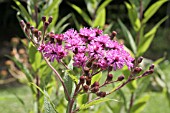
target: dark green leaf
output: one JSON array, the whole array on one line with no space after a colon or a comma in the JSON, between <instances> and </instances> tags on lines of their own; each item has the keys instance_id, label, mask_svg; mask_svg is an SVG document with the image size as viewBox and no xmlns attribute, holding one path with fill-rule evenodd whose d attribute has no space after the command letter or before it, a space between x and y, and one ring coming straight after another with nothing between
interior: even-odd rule
<instances>
[{"instance_id":1,"label":"dark green leaf","mask_svg":"<svg viewBox=\"0 0 170 113\"><path fill-rule=\"evenodd\" d=\"M122 20L118 19L118 22L121 27L122 30L125 37L128 38L129 43L134 53L136 53L137 50L135 42L131 34L127 28L121 21Z\"/></svg>"},{"instance_id":2,"label":"dark green leaf","mask_svg":"<svg viewBox=\"0 0 170 113\"><path fill-rule=\"evenodd\" d=\"M71 16L71 14L69 14L67 15L60 20L57 24L55 28L55 30L59 30L62 26Z\"/></svg>"},{"instance_id":3,"label":"dark green leaf","mask_svg":"<svg viewBox=\"0 0 170 113\"><path fill-rule=\"evenodd\" d=\"M76 12L80 14L81 17L82 15L82 17L86 23L90 25L91 27L92 23L92 22L89 16L79 7L75 5L68 2L67 3L76 11L78 11Z\"/></svg>"},{"instance_id":4,"label":"dark green leaf","mask_svg":"<svg viewBox=\"0 0 170 113\"><path fill-rule=\"evenodd\" d=\"M66 87L69 95L71 96L72 95L72 89L73 89L73 82L72 82L72 78L69 76L69 73L66 70L64 75L64 83ZM68 97L67 96L65 96L67 101L68 100ZM65 92L65 93L67 93ZM66 95L66 94L65 94Z\"/></svg>"},{"instance_id":5,"label":"dark green leaf","mask_svg":"<svg viewBox=\"0 0 170 113\"><path fill-rule=\"evenodd\" d=\"M72 12L72 17L75 24L77 30L80 30L78 29L82 28L82 24L80 24L73 13Z\"/></svg>"}]
</instances>

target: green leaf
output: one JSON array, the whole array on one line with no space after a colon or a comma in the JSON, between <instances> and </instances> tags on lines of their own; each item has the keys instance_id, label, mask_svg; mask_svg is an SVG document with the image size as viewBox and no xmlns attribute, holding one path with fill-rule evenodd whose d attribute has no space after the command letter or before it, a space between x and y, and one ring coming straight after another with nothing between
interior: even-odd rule
<instances>
[{"instance_id":1,"label":"green leaf","mask_svg":"<svg viewBox=\"0 0 170 113\"><path fill-rule=\"evenodd\" d=\"M71 14L69 14L67 15L60 20L57 24L55 28L55 30L59 30L64 23L71 17Z\"/></svg>"},{"instance_id":2,"label":"green leaf","mask_svg":"<svg viewBox=\"0 0 170 113\"><path fill-rule=\"evenodd\" d=\"M80 110L86 109L90 107L91 106L102 103L103 102L105 102L113 99L105 98L100 98L100 99L92 101L92 102L87 103L80 106Z\"/></svg>"},{"instance_id":3,"label":"green leaf","mask_svg":"<svg viewBox=\"0 0 170 113\"><path fill-rule=\"evenodd\" d=\"M137 9L134 4L130 5L129 3L125 2L126 7L128 10L128 14L131 24L133 28L136 32L139 31L139 30L141 26L140 19L139 21Z\"/></svg>"},{"instance_id":4,"label":"green leaf","mask_svg":"<svg viewBox=\"0 0 170 113\"><path fill-rule=\"evenodd\" d=\"M28 13L24 6L17 0L14 0L14 1L19 8L20 9L16 11L19 11L24 19L28 22L32 23L33 25L31 17ZM17 9L17 8L16 7L16 9Z\"/></svg>"},{"instance_id":5,"label":"green leaf","mask_svg":"<svg viewBox=\"0 0 170 113\"><path fill-rule=\"evenodd\" d=\"M41 88L34 83L31 83L30 81L30 85L33 86L39 90L44 96L44 105L46 108L45 109L45 113L58 113L55 108L55 107L50 98L47 92L46 91L45 89L44 92ZM50 105L49 106L49 104L50 104ZM49 107L50 107L50 108L49 109Z\"/></svg>"},{"instance_id":6,"label":"green leaf","mask_svg":"<svg viewBox=\"0 0 170 113\"><path fill-rule=\"evenodd\" d=\"M105 0L99 7L97 10L96 14L102 13L101 12L102 10L106 8L105 7L113 0Z\"/></svg>"},{"instance_id":7,"label":"green leaf","mask_svg":"<svg viewBox=\"0 0 170 113\"><path fill-rule=\"evenodd\" d=\"M135 102L131 110L132 113L141 113L144 108L145 108L146 104L150 97L149 95L146 95L142 97Z\"/></svg>"},{"instance_id":8,"label":"green leaf","mask_svg":"<svg viewBox=\"0 0 170 113\"><path fill-rule=\"evenodd\" d=\"M80 24L76 18L76 17L72 12L72 17L75 24L77 30L80 30L78 29L82 28L82 24Z\"/></svg>"},{"instance_id":9,"label":"green leaf","mask_svg":"<svg viewBox=\"0 0 170 113\"><path fill-rule=\"evenodd\" d=\"M167 16L165 17L158 22L149 32L144 35L144 37L139 45L137 53L137 56L140 56L144 54L149 47L155 35L157 30L162 23L169 17Z\"/></svg>"},{"instance_id":10,"label":"green leaf","mask_svg":"<svg viewBox=\"0 0 170 113\"><path fill-rule=\"evenodd\" d=\"M122 20L118 19L118 22L122 30L125 37L128 38L129 43L134 53L136 53L137 50L135 42L131 34L127 28L121 21Z\"/></svg>"},{"instance_id":11,"label":"green leaf","mask_svg":"<svg viewBox=\"0 0 170 113\"><path fill-rule=\"evenodd\" d=\"M65 71L64 77L63 80L64 78L64 83L67 89L69 95L71 96L72 95L73 83L71 77L69 75L68 71ZM67 95L66 97L65 95L66 99L67 101L68 99ZM66 96L66 91L65 94Z\"/></svg>"},{"instance_id":12,"label":"green leaf","mask_svg":"<svg viewBox=\"0 0 170 113\"><path fill-rule=\"evenodd\" d=\"M104 29L104 33L107 34L110 32L113 25L113 22L111 23L107 26L108 27Z\"/></svg>"},{"instance_id":13,"label":"green leaf","mask_svg":"<svg viewBox=\"0 0 170 113\"><path fill-rule=\"evenodd\" d=\"M57 113L54 107L49 100L49 96L47 92L44 90L44 95L45 93L44 100L44 113ZM47 98L47 96L48 96L48 97Z\"/></svg>"},{"instance_id":14,"label":"green leaf","mask_svg":"<svg viewBox=\"0 0 170 113\"><path fill-rule=\"evenodd\" d=\"M144 14L143 24L144 23L146 23L157 11L164 3L168 1L169 0L159 0L156 2L148 8Z\"/></svg>"},{"instance_id":15,"label":"green leaf","mask_svg":"<svg viewBox=\"0 0 170 113\"><path fill-rule=\"evenodd\" d=\"M105 24L106 18L106 10L104 9L102 9L101 12L96 14L96 17L93 23L92 27L98 27L98 26L103 29Z\"/></svg>"},{"instance_id":16,"label":"green leaf","mask_svg":"<svg viewBox=\"0 0 170 113\"><path fill-rule=\"evenodd\" d=\"M68 2L67 3L76 11L78 11L76 12L80 14L81 17L82 15L82 17L86 23L90 25L91 27L92 23L92 22L89 16L79 7L75 5Z\"/></svg>"},{"instance_id":17,"label":"green leaf","mask_svg":"<svg viewBox=\"0 0 170 113\"><path fill-rule=\"evenodd\" d=\"M73 81L77 84L78 84L78 78L72 74L71 74L69 70L67 71L68 75L72 80Z\"/></svg>"},{"instance_id":18,"label":"green leaf","mask_svg":"<svg viewBox=\"0 0 170 113\"><path fill-rule=\"evenodd\" d=\"M32 66L34 71L36 72L39 68L41 65L41 59L42 61L41 53L36 49L32 43L29 43L28 51L29 49L28 53L29 57L29 60Z\"/></svg>"},{"instance_id":19,"label":"green leaf","mask_svg":"<svg viewBox=\"0 0 170 113\"><path fill-rule=\"evenodd\" d=\"M92 77L91 83L92 85L95 81L99 81L100 80L102 76L102 72L101 72L97 74Z\"/></svg>"},{"instance_id":20,"label":"green leaf","mask_svg":"<svg viewBox=\"0 0 170 113\"><path fill-rule=\"evenodd\" d=\"M55 32L59 34L63 32L66 28L67 27L71 24L69 23L67 23L63 25L62 26L58 31ZM55 30L57 30L56 28Z\"/></svg>"}]
</instances>

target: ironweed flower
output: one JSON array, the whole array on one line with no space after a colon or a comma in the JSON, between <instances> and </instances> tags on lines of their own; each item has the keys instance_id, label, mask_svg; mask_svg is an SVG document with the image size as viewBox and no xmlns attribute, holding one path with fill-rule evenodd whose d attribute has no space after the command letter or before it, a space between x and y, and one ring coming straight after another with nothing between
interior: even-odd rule
<instances>
[{"instance_id":1,"label":"ironweed flower","mask_svg":"<svg viewBox=\"0 0 170 113\"><path fill-rule=\"evenodd\" d=\"M92 59L91 64L96 63L99 67L97 68L106 69L110 67L115 71L118 69L124 68L122 67L126 64L130 70L133 66L133 65L132 61L135 59L131 57L129 53L125 51L122 44L120 44L116 41L111 39L108 35L104 34L103 35L103 31L97 28L85 28L87 27L80 29L80 31L79 32L73 29L71 29L67 30L64 34L57 34L52 37L56 40L52 43L47 42L46 44L41 44L38 49L38 50L43 52L45 57L49 58L51 62L52 61L56 60L59 61L66 56L67 52L72 51L74 54L73 58L74 62L73 65L77 67L85 67L89 60Z\"/></svg>"}]
</instances>

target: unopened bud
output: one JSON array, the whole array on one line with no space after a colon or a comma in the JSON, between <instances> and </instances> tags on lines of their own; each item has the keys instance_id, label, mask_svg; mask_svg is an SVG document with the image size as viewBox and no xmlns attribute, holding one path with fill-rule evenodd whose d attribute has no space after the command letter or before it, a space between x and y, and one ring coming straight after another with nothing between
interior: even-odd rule
<instances>
[{"instance_id":1,"label":"unopened bud","mask_svg":"<svg viewBox=\"0 0 170 113\"><path fill-rule=\"evenodd\" d=\"M134 69L134 73L137 74L141 72L142 70L142 68L141 67L137 67Z\"/></svg>"},{"instance_id":2,"label":"unopened bud","mask_svg":"<svg viewBox=\"0 0 170 113\"><path fill-rule=\"evenodd\" d=\"M91 87L97 87L95 86L99 87L99 82L95 81L92 85Z\"/></svg>"},{"instance_id":3,"label":"unopened bud","mask_svg":"<svg viewBox=\"0 0 170 113\"><path fill-rule=\"evenodd\" d=\"M116 30L115 32L114 30L111 35L111 39L113 39L117 34Z\"/></svg>"},{"instance_id":4,"label":"unopened bud","mask_svg":"<svg viewBox=\"0 0 170 113\"><path fill-rule=\"evenodd\" d=\"M89 86L88 85L84 85L83 88L84 91L87 92L89 88Z\"/></svg>"},{"instance_id":5,"label":"unopened bud","mask_svg":"<svg viewBox=\"0 0 170 113\"><path fill-rule=\"evenodd\" d=\"M150 70L149 70L142 74L144 75L141 76L146 76L153 73L155 71L152 69Z\"/></svg>"},{"instance_id":6,"label":"unopened bud","mask_svg":"<svg viewBox=\"0 0 170 113\"><path fill-rule=\"evenodd\" d=\"M91 84L91 78L87 77L86 78L86 84L89 85Z\"/></svg>"},{"instance_id":7,"label":"unopened bud","mask_svg":"<svg viewBox=\"0 0 170 113\"><path fill-rule=\"evenodd\" d=\"M80 82L82 85L85 81L85 76L81 75L83 76L80 76Z\"/></svg>"},{"instance_id":8,"label":"unopened bud","mask_svg":"<svg viewBox=\"0 0 170 113\"><path fill-rule=\"evenodd\" d=\"M149 68L149 70L154 69L154 68L155 67L153 63Z\"/></svg>"},{"instance_id":9,"label":"unopened bud","mask_svg":"<svg viewBox=\"0 0 170 113\"><path fill-rule=\"evenodd\" d=\"M96 95L100 97L105 97L106 96L106 92L101 92L103 91L99 92L96 94Z\"/></svg>"},{"instance_id":10,"label":"unopened bud","mask_svg":"<svg viewBox=\"0 0 170 113\"><path fill-rule=\"evenodd\" d=\"M33 33L35 36L36 37L40 36L38 34L38 29L33 29Z\"/></svg>"},{"instance_id":11,"label":"unopened bud","mask_svg":"<svg viewBox=\"0 0 170 113\"><path fill-rule=\"evenodd\" d=\"M29 22L26 23L26 28L29 29L30 29L31 26Z\"/></svg>"},{"instance_id":12,"label":"unopened bud","mask_svg":"<svg viewBox=\"0 0 170 113\"><path fill-rule=\"evenodd\" d=\"M44 15L42 18L43 23L44 22L46 21L46 17Z\"/></svg>"},{"instance_id":13,"label":"unopened bud","mask_svg":"<svg viewBox=\"0 0 170 113\"><path fill-rule=\"evenodd\" d=\"M48 22L51 23L53 19L53 17L51 16L48 18Z\"/></svg>"},{"instance_id":14,"label":"unopened bud","mask_svg":"<svg viewBox=\"0 0 170 113\"><path fill-rule=\"evenodd\" d=\"M107 82L112 81L113 75L112 74L108 74L106 81L109 81Z\"/></svg>"},{"instance_id":15,"label":"unopened bud","mask_svg":"<svg viewBox=\"0 0 170 113\"><path fill-rule=\"evenodd\" d=\"M137 62L138 64L142 62L143 58L144 57L139 57L137 60Z\"/></svg>"},{"instance_id":16,"label":"unopened bud","mask_svg":"<svg viewBox=\"0 0 170 113\"><path fill-rule=\"evenodd\" d=\"M92 88L91 92L94 93L98 92L99 91L99 87L97 86L96 86Z\"/></svg>"},{"instance_id":17,"label":"unopened bud","mask_svg":"<svg viewBox=\"0 0 170 113\"><path fill-rule=\"evenodd\" d=\"M122 75L118 77L117 81L121 81L124 80L125 76L124 78L124 75Z\"/></svg>"},{"instance_id":18,"label":"unopened bud","mask_svg":"<svg viewBox=\"0 0 170 113\"><path fill-rule=\"evenodd\" d=\"M47 28L49 24L49 22L45 22L44 25L45 28Z\"/></svg>"},{"instance_id":19,"label":"unopened bud","mask_svg":"<svg viewBox=\"0 0 170 113\"><path fill-rule=\"evenodd\" d=\"M87 77L89 74L90 69L88 67L84 67L84 72Z\"/></svg>"}]
</instances>

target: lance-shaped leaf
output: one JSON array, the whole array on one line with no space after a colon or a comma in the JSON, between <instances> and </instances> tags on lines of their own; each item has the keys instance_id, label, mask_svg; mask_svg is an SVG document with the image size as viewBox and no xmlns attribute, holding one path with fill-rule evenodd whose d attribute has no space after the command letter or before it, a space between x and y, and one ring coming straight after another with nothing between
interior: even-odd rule
<instances>
[{"instance_id":1,"label":"lance-shaped leaf","mask_svg":"<svg viewBox=\"0 0 170 113\"><path fill-rule=\"evenodd\" d=\"M148 95L146 95L142 97L135 102L131 110L132 113L141 113L144 108L145 108L146 104L149 99L150 96Z\"/></svg>"},{"instance_id":2,"label":"lance-shaped leaf","mask_svg":"<svg viewBox=\"0 0 170 113\"><path fill-rule=\"evenodd\" d=\"M100 80L102 76L102 72L101 72L97 74L92 77L92 79L91 83L92 85L95 81L99 81Z\"/></svg>"},{"instance_id":3,"label":"lance-shaped leaf","mask_svg":"<svg viewBox=\"0 0 170 113\"><path fill-rule=\"evenodd\" d=\"M44 90L44 95L45 93L44 98L44 113L57 113L57 111L56 111L54 106L50 100L49 101L50 98L47 92Z\"/></svg>"},{"instance_id":4,"label":"lance-shaped leaf","mask_svg":"<svg viewBox=\"0 0 170 113\"><path fill-rule=\"evenodd\" d=\"M91 27L92 23L92 22L89 16L79 7L75 5L68 2L67 3L76 11L78 11L76 12L80 14L81 17L82 15L82 17L86 23L90 25Z\"/></svg>"},{"instance_id":5,"label":"lance-shaped leaf","mask_svg":"<svg viewBox=\"0 0 170 113\"><path fill-rule=\"evenodd\" d=\"M106 0L98 7L100 8L98 8L96 13L98 14L99 13L104 9L105 9L105 7L113 0Z\"/></svg>"},{"instance_id":6,"label":"lance-shaped leaf","mask_svg":"<svg viewBox=\"0 0 170 113\"><path fill-rule=\"evenodd\" d=\"M68 94L71 98L73 91L72 92L73 89L73 84L72 79L69 75L68 71L65 71L64 76L63 80L64 78L64 83L67 89L68 93ZM66 98L67 101L69 99L67 98L69 97L65 96ZM67 95L66 93L65 91L65 95Z\"/></svg>"},{"instance_id":7,"label":"lance-shaped leaf","mask_svg":"<svg viewBox=\"0 0 170 113\"><path fill-rule=\"evenodd\" d=\"M164 3L168 1L169 0L159 0L152 5L145 11L144 16L143 23L146 23L157 11Z\"/></svg>"},{"instance_id":8,"label":"lance-shaped leaf","mask_svg":"<svg viewBox=\"0 0 170 113\"><path fill-rule=\"evenodd\" d=\"M122 30L125 37L128 38L128 41L134 53L136 53L137 50L136 45L134 39L131 34L129 30L127 28L121 21L122 20L118 19L118 22Z\"/></svg>"},{"instance_id":9,"label":"lance-shaped leaf","mask_svg":"<svg viewBox=\"0 0 170 113\"><path fill-rule=\"evenodd\" d=\"M14 1L19 8L18 10L16 7L12 7L19 12L20 12L21 16L28 22L31 22L32 18L31 20L31 16L30 16L25 8L19 1L15 0Z\"/></svg>"},{"instance_id":10,"label":"lance-shaped leaf","mask_svg":"<svg viewBox=\"0 0 170 113\"><path fill-rule=\"evenodd\" d=\"M106 19L106 12L105 8L103 9L102 9L100 13L97 13L95 20L94 19L92 27L98 27L99 25L100 28L104 28L105 23Z\"/></svg>"},{"instance_id":11,"label":"lance-shaped leaf","mask_svg":"<svg viewBox=\"0 0 170 113\"><path fill-rule=\"evenodd\" d=\"M139 21L137 9L135 5L134 4L130 5L129 3L125 2L126 7L128 10L128 14L129 18L134 30L136 31L140 31L139 30L141 26L140 19Z\"/></svg>"},{"instance_id":12,"label":"lance-shaped leaf","mask_svg":"<svg viewBox=\"0 0 170 113\"><path fill-rule=\"evenodd\" d=\"M79 110L80 110L86 109L94 105L99 104L110 100L114 100L113 99L105 98L100 98L100 99L92 101L92 102L87 103L80 106ZM117 100L116 99L116 101L117 101Z\"/></svg>"},{"instance_id":13,"label":"lance-shaped leaf","mask_svg":"<svg viewBox=\"0 0 170 113\"><path fill-rule=\"evenodd\" d=\"M144 35L144 37L141 42L138 48L137 55L138 56L140 56L144 54L149 47L157 31L157 30L162 23L169 17L167 16L165 17L158 22L149 32Z\"/></svg>"}]
</instances>

